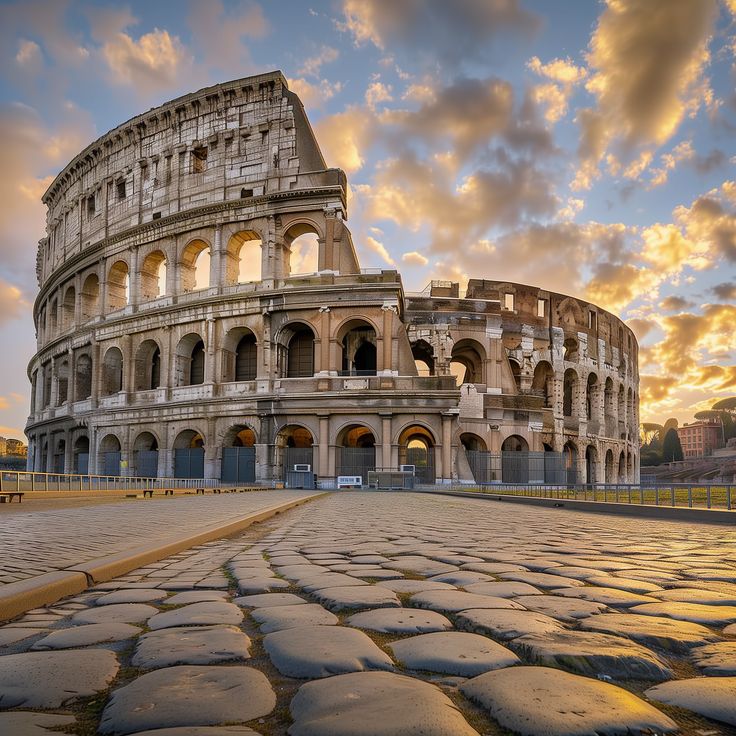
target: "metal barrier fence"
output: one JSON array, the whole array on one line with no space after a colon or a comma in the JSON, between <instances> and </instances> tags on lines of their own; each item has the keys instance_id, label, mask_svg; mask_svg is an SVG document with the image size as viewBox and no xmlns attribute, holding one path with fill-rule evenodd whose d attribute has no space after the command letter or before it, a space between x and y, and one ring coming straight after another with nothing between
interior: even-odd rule
<instances>
[{"instance_id":1,"label":"metal barrier fence","mask_svg":"<svg viewBox=\"0 0 736 736\"><path fill-rule=\"evenodd\" d=\"M736 508L736 484L661 484L655 487L635 484L555 485L493 484L481 485L453 486L453 490L472 491L486 494L526 496L558 500L573 500L659 506L732 510ZM437 487L447 489L447 485Z\"/></svg>"},{"instance_id":2,"label":"metal barrier fence","mask_svg":"<svg viewBox=\"0 0 736 736\"><path fill-rule=\"evenodd\" d=\"M13 471L1 470L0 475L0 492L6 491L93 491L124 490L130 492L161 488L170 488L181 489L203 487L207 488L226 485L215 479L140 477L46 473L26 471Z\"/></svg>"}]
</instances>

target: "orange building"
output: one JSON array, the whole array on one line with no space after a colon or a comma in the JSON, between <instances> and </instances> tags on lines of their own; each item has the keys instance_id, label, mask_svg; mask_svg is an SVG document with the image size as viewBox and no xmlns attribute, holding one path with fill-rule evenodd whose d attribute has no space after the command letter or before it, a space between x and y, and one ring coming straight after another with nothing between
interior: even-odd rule
<instances>
[{"instance_id":1,"label":"orange building","mask_svg":"<svg viewBox=\"0 0 736 736\"><path fill-rule=\"evenodd\" d=\"M723 426L719 420L703 420L684 425L677 430L685 459L696 458L710 456L714 450L723 447Z\"/></svg>"}]
</instances>

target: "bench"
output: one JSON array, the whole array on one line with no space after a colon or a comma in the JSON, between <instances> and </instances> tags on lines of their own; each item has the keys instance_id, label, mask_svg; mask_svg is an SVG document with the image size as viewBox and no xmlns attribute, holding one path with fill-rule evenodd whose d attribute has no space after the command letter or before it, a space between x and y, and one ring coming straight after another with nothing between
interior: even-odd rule
<instances>
[{"instance_id":1,"label":"bench","mask_svg":"<svg viewBox=\"0 0 736 736\"><path fill-rule=\"evenodd\" d=\"M149 497L153 498L154 489L143 489L143 498ZM174 489L168 488L158 490L162 490L165 496L174 495Z\"/></svg>"},{"instance_id":2,"label":"bench","mask_svg":"<svg viewBox=\"0 0 736 736\"><path fill-rule=\"evenodd\" d=\"M12 491L10 492L0 492L0 503L4 503L6 502L12 503L13 499L17 497L19 503L21 503L24 492Z\"/></svg>"}]
</instances>

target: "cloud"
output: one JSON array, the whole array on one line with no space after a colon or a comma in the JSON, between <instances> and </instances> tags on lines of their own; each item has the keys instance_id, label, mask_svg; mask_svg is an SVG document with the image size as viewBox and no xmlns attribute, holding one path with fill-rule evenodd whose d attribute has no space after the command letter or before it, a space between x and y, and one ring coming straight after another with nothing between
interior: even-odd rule
<instances>
[{"instance_id":1,"label":"cloud","mask_svg":"<svg viewBox=\"0 0 736 736\"><path fill-rule=\"evenodd\" d=\"M416 251L411 251L403 254L402 257L402 261L410 266L426 266L429 262L427 258L420 253Z\"/></svg>"},{"instance_id":2,"label":"cloud","mask_svg":"<svg viewBox=\"0 0 736 736\"><path fill-rule=\"evenodd\" d=\"M376 254L387 264L392 266L396 266L396 262L391 256L383 244L372 236L366 236L363 241L364 247Z\"/></svg>"},{"instance_id":3,"label":"cloud","mask_svg":"<svg viewBox=\"0 0 736 736\"><path fill-rule=\"evenodd\" d=\"M517 0L456 0L451 3L441 0L343 0L342 6L344 21L338 24L339 28L350 33L357 45L369 43L384 51L400 49L416 59L427 61L433 66L439 61L443 67L457 67L467 62L486 58L492 48L492 41L505 40L510 35L531 33L540 26L537 17L523 10Z\"/></svg>"},{"instance_id":4,"label":"cloud","mask_svg":"<svg viewBox=\"0 0 736 736\"><path fill-rule=\"evenodd\" d=\"M718 13L717 0L668 0L659 4L646 0L609 0L591 38L587 60L592 71L585 87L596 97L597 107L579 112L578 117L581 127L581 170L577 178L577 186L589 186L604 152L613 143L620 143L623 155L642 146L660 146L671 138L686 115L692 116L713 97L704 74L710 59L708 45Z\"/></svg>"},{"instance_id":5,"label":"cloud","mask_svg":"<svg viewBox=\"0 0 736 736\"><path fill-rule=\"evenodd\" d=\"M376 106L380 103L385 102L389 102L393 100L392 91L392 86L384 84L379 81L374 81L369 86L365 94L365 100L367 105L370 109L375 111Z\"/></svg>"},{"instance_id":6,"label":"cloud","mask_svg":"<svg viewBox=\"0 0 736 736\"><path fill-rule=\"evenodd\" d=\"M322 65L336 61L339 56L339 51L335 48L324 45L320 49L319 53L314 56L307 58L302 64L297 73L303 76L319 77Z\"/></svg>"},{"instance_id":7,"label":"cloud","mask_svg":"<svg viewBox=\"0 0 736 736\"><path fill-rule=\"evenodd\" d=\"M31 308L30 302L25 299L20 288L0 278L0 325L8 322L20 316L26 312Z\"/></svg>"},{"instance_id":8,"label":"cloud","mask_svg":"<svg viewBox=\"0 0 736 736\"><path fill-rule=\"evenodd\" d=\"M633 318L626 321L627 325L633 330L638 342L641 342L652 330L656 328L656 323L651 320L639 318Z\"/></svg>"},{"instance_id":9,"label":"cloud","mask_svg":"<svg viewBox=\"0 0 736 736\"><path fill-rule=\"evenodd\" d=\"M353 173L361 169L365 161L366 150L374 138L375 130L375 121L372 115L366 113L365 109L357 106L350 106L342 112L322 118L315 125L316 133L328 165L341 168L348 173Z\"/></svg>"},{"instance_id":10,"label":"cloud","mask_svg":"<svg viewBox=\"0 0 736 736\"><path fill-rule=\"evenodd\" d=\"M297 94L305 107L310 109L321 108L324 104L342 91L342 83L338 82L332 83L325 79L319 80L319 84L314 84L303 78L297 78L293 79L288 79L288 87Z\"/></svg>"},{"instance_id":11,"label":"cloud","mask_svg":"<svg viewBox=\"0 0 736 736\"><path fill-rule=\"evenodd\" d=\"M671 295L664 298L660 303L660 309L667 311L675 311L680 312L685 310L694 306L693 302L683 297L674 295Z\"/></svg>"},{"instance_id":12,"label":"cloud","mask_svg":"<svg viewBox=\"0 0 736 736\"><path fill-rule=\"evenodd\" d=\"M531 92L532 96L536 103L545 109L545 119L550 123L557 122L567 113L568 101L576 86L587 77L587 70L574 64L571 59L554 59L544 65L539 58L535 56L527 63L527 67L536 74L548 80L545 84L533 85Z\"/></svg>"},{"instance_id":13,"label":"cloud","mask_svg":"<svg viewBox=\"0 0 736 736\"><path fill-rule=\"evenodd\" d=\"M719 300L724 301L736 301L736 282L723 282L712 287L712 291Z\"/></svg>"}]
</instances>

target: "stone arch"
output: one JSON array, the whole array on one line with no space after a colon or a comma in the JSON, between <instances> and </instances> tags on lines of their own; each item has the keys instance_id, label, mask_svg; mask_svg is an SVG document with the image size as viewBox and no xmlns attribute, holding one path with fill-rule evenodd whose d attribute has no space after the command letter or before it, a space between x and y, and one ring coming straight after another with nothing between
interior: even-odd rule
<instances>
[{"instance_id":1,"label":"stone arch","mask_svg":"<svg viewBox=\"0 0 736 736\"><path fill-rule=\"evenodd\" d=\"M615 482L615 476L613 451L609 448L605 453L604 468L604 473L605 483L610 484Z\"/></svg>"},{"instance_id":2,"label":"stone arch","mask_svg":"<svg viewBox=\"0 0 736 736\"><path fill-rule=\"evenodd\" d=\"M563 447L563 453L568 484L577 484L578 480L578 473L577 469L578 457L578 449L574 441L568 440Z\"/></svg>"},{"instance_id":3,"label":"stone arch","mask_svg":"<svg viewBox=\"0 0 736 736\"><path fill-rule=\"evenodd\" d=\"M60 406L68 401L69 395L70 366L68 359L64 359L56 363L57 393L57 406Z\"/></svg>"},{"instance_id":4,"label":"stone arch","mask_svg":"<svg viewBox=\"0 0 736 736\"><path fill-rule=\"evenodd\" d=\"M377 440L374 430L363 424L353 423L342 428L336 435L336 471L338 476L347 476L360 477L362 484L368 484L368 474L376 469L376 448Z\"/></svg>"},{"instance_id":5,"label":"stone arch","mask_svg":"<svg viewBox=\"0 0 736 736\"><path fill-rule=\"evenodd\" d=\"M129 302L130 280L129 267L126 261L118 260L111 267L108 273L107 288L107 299L106 306L108 312L113 312L125 308Z\"/></svg>"},{"instance_id":6,"label":"stone arch","mask_svg":"<svg viewBox=\"0 0 736 736\"><path fill-rule=\"evenodd\" d=\"M174 477L181 478L204 478L205 436L196 430L190 428L180 431L173 442L174 460Z\"/></svg>"},{"instance_id":7,"label":"stone arch","mask_svg":"<svg viewBox=\"0 0 736 736\"><path fill-rule=\"evenodd\" d=\"M167 258L165 253L161 250L157 249L147 254L140 269L140 281L141 299L145 301L154 299L166 295L167 269Z\"/></svg>"},{"instance_id":8,"label":"stone arch","mask_svg":"<svg viewBox=\"0 0 736 736\"><path fill-rule=\"evenodd\" d=\"M569 362L577 362L579 357L579 344L577 338L571 337L566 337L563 344L563 360Z\"/></svg>"},{"instance_id":9,"label":"stone arch","mask_svg":"<svg viewBox=\"0 0 736 736\"><path fill-rule=\"evenodd\" d=\"M180 291L187 292L208 288L210 284L210 258L211 248L210 243L199 237L189 241L182 250L179 261L180 273Z\"/></svg>"},{"instance_id":10,"label":"stone arch","mask_svg":"<svg viewBox=\"0 0 736 736\"><path fill-rule=\"evenodd\" d=\"M92 387L93 369L92 358L85 353L78 356L76 360L75 381L75 396L76 400L83 400L89 398L92 392Z\"/></svg>"},{"instance_id":11,"label":"stone arch","mask_svg":"<svg viewBox=\"0 0 736 736\"><path fill-rule=\"evenodd\" d=\"M420 339L412 343L411 348L418 376L435 376L435 365L434 352L432 346L426 340Z\"/></svg>"},{"instance_id":12,"label":"stone arch","mask_svg":"<svg viewBox=\"0 0 736 736\"><path fill-rule=\"evenodd\" d=\"M377 369L377 329L372 321L362 317L358 317L344 321L336 331L336 337L342 353L340 368L341 375L376 375Z\"/></svg>"},{"instance_id":13,"label":"stone arch","mask_svg":"<svg viewBox=\"0 0 736 736\"><path fill-rule=\"evenodd\" d=\"M155 433L149 430L146 430L139 433L135 439L133 445L132 459L131 466L132 475L139 477L158 477L159 440Z\"/></svg>"},{"instance_id":14,"label":"stone arch","mask_svg":"<svg viewBox=\"0 0 736 736\"><path fill-rule=\"evenodd\" d=\"M72 472L78 473L84 475L89 474L89 456L90 444L89 437L85 434L76 437L73 446L73 465Z\"/></svg>"},{"instance_id":15,"label":"stone arch","mask_svg":"<svg viewBox=\"0 0 736 736\"><path fill-rule=\"evenodd\" d=\"M300 321L290 323L280 329L278 337L278 349L279 375L286 378L313 377L315 369L315 331L311 325L306 322Z\"/></svg>"},{"instance_id":16,"label":"stone arch","mask_svg":"<svg viewBox=\"0 0 736 736\"><path fill-rule=\"evenodd\" d=\"M241 423L230 426L224 433L222 439L222 447L254 447L257 442L257 435L253 428L248 424L244 423Z\"/></svg>"},{"instance_id":17,"label":"stone arch","mask_svg":"<svg viewBox=\"0 0 736 736\"><path fill-rule=\"evenodd\" d=\"M241 423L232 426L223 434L221 452L221 479L226 482L237 483L254 483L256 475L256 450L257 436L254 430L247 424Z\"/></svg>"},{"instance_id":18,"label":"stone arch","mask_svg":"<svg viewBox=\"0 0 736 736\"><path fill-rule=\"evenodd\" d=\"M529 452L529 445L525 438L520 435L514 434L505 438L502 444L501 449L502 452Z\"/></svg>"},{"instance_id":19,"label":"stone arch","mask_svg":"<svg viewBox=\"0 0 736 736\"><path fill-rule=\"evenodd\" d=\"M521 366L517 360L513 358L507 358L511 373L513 377L516 391L517 394L521 393Z\"/></svg>"},{"instance_id":20,"label":"stone arch","mask_svg":"<svg viewBox=\"0 0 736 736\"><path fill-rule=\"evenodd\" d=\"M581 327L587 327L585 320L585 315L583 310L577 301L571 297L566 297L560 303L557 308L560 324L563 328L570 329Z\"/></svg>"},{"instance_id":21,"label":"stone arch","mask_svg":"<svg viewBox=\"0 0 736 736\"><path fill-rule=\"evenodd\" d=\"M189 333L180 340L177 346L175 356L175 384L179 386L198 385L205 382L205 345L199 333Z\"/></svg>"},{"instance_id":22,"label":"stone arch","mask_svg":"<svg viewBox=\"0 0 736 736\"><path fill-rule=\"evenodd\" d=\"M54 298L50 301L47 319L48 336L52 338L56 336L58 331L58 300Z\"/></svg>"},{"instance_id":23,"label":"stone arch","mask_svg":"<svg viewBox=\"0 0 736 736\"><path fill-rule=\"evenodd\" d=\"M585 405L586 409L586 418L589 420L593 419L594 413L595 394L598 389L598 377L596 373L592 372L588 374L586 385L586 401Z\"/></svg>"},{"instance_id":24,"label":"stone arch","mask_svg":"<svg viewBox=\"0 0 736 736\"><path fill-rule=\"evenodd\" d=\"M529 445L525 438L517 434L513 434L505 438L501 446L502 481L505 483L518 484L524 484L529 482L530 473L529 462Z\"/></svg>"},{"instance_id":25,"label":"stone arch","mask_svg":"<svg viewBox=\"0 0 736 736\"><path fill-rule=\"evenodd\" d=\"M72 285L67 288L64 294L62 305L62 332L70 329L75 325L76 305L76 288Z\"/></svg>"},{"instance_id":26,"label":"stone arch","mask_svg":"<svg viewBox=\"0 0 736 736\"><path fill-rule=\"evenodd\" d=\"M535 395L542 396L545 400L545 406L550 407L554 406L554 371L552 366L547 360L540 360L535 367L532 382L532 390Z\"/></svg>"},{"instance_id":27,"label":"stone arch","mask_svg":"<svg viewBox=\"0 0 736 736\"><path fill-rule=\"evenodd\" d=\"M293 471L296 466L309 466L314 472L314 451L315 437L311 430L305 426L295 423L286 425L277 431L274 442L274 465L277 473L281 473L281 478L286 480L288 473Z\"/></svg>"},{"instance_id":28,"label":"stone arch","mask_svg":"<svg viewBox=\"0 0 736 736\"><path fill-rule=\"evenodd\" d=\"M460 442L463 448L468 452L487 452L487 444L485 440L476 434L468 432L464 432L460 434Z\"/></svg>"},{"instance_id":29,"label":"stone arch","mask_svg":"<svg viewBox=\"0 0 736 736\"><path fill-rule=\"evenodd\" d=\"M452 374L456 376L458 386L464 383L477 384L485 384L485 367L486 353L484 347L478 342L468 338L457 341L453 346L451 356L450 369Z\"/></svg>"},{"instance_id":30,"label":"stone arch","mask_svg":"<svg viewBox=\"0 0 736 736\"><path fill-rule=\"evenodd\" d=\"M258 341L253 331L246 327L240 326L229 330L225 336L222 351L222 380L226 382L255 380L258 368Z\"/></svg>"},{"instance_id":31,"label":"stone arch","mask_svg":"<svg viewBox=\"0 0 736 736\"><path fill-rule=\"evenodd\" d=\"M576 408L576 402L579 380L577 372L570 368L565 371L563 379L563 416L572 417Z\"/></svg>"},{"instance_id":32,"label":"stone arch","mask_svg":"<svg viewBox=\"0 0 736 736\"><path fill-rule=\"evenodd\" d=\"M417 423L412 423L402 429L398 435L399 465L413 465L415 469L415 477L422 483L432 483L436 482L435 461L435 452L436 440L433 432L423 424Z\"/></svg>"},{"instance_id":33,"label":"stone arch","mask_svg":"<svg viewBox=\"0 0 736 736\"><path fill-rule=\"evenodd\" d=\"M100 308L99 303L99 296L100 290L99 279L96 273L91 273L84 280L81 292L81 322L89 321L99 315Z\"/></svg>"},{"instance_id":34,"label":"stone arch","mask_svg":"<svg viewBox=\"0 0 736 736\"><path fill-rule=\"evenodd\" d=\"M111 395L122 391L123 387L123 357L120 349L113 346L105 352L103 360L102 381L101 392L103 396Z\"/></svg>"},{"instance_id":35,"label":"stone arch","mask_svg":"<svg viewBox=\"0 0 736 736\"><path fill-rule=\"evenodd\" d=\"M159 388L161 381L161 370L162 366L160 345L154 340L149 338L141 342L136 352L135 361L135 391L141 391Z\"/></svg>"},{"instance_id":36,"label":"stone arch","mask_svg":"<svg viewBox=\"0 0 736 736\"><path fill-rule=\"evenodd\" d=\"M287 247L285 270L286 276L314 273L320 269L320 243L323 239L321 232L316 224L307 220L301 220L290 224L284 232L284 243Z\"/></svg>"},{"instance_id":37,"label":"stone arch","mask_svg":"<svg viewBox=\"0 0 736 736\"><path fill-rule=\"evenodd\" d=\"M337 433L336 440L337 446L347 448L373 448L376 444L376 437L372 428L362 424L356 423L351 423L344 427Z\"/></svg>"},{"instance_id":38,"label":"stone arch","mask_svg":"<svg viewBox=\"0 0 736 736\"><path fill-rule=\"evenodd\" d=\"M98 447L98 457L99 471L101 475L116 476L120 475L121 448L122 446L119 437L113 433L108 433L100 439Z\"/></svg>"},{"instance_id":39,"label":"stone arch","mask_svg":"<svg viewBox=\"0 0 736 736\"><path fill-rule=\"evenodd\" d=\"M239 283L256 282L262 280L262 248L263 244L261 234L253 230L241 230L229 236L226 252L225 283L229 285Z\"/></svg>"},{"instance_id":40,"label":"stone arch","mask_svg":"<svg viewBox=\"0 0 736 736\"><path fill-rule=\"evenodd\" d=\"M626 453L622 450L619 455L618 468L617 483L623 483L627 482L626 465Z\"/></svg>"},{"instance_id":41,"label":"stone arch","mask_svg":"<svg viewBox=\"0 0 736 736\"><path fill-rule=\"evenodd\" d=\"M604 383L604 420L606 424L606 436L614 438L616 437L614 404L614 387L613 380L609 377L607 377Z\"/></svg>"}]
</instances>

